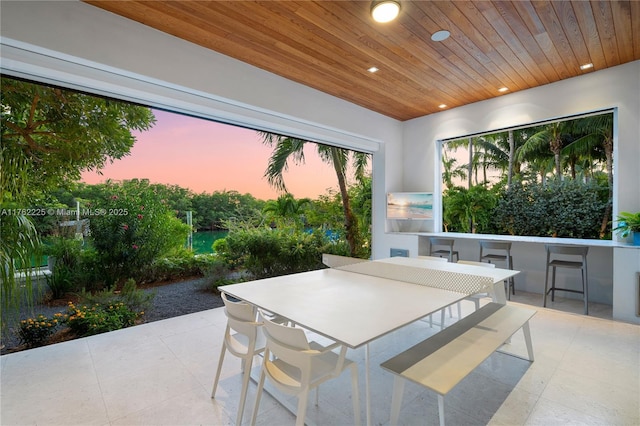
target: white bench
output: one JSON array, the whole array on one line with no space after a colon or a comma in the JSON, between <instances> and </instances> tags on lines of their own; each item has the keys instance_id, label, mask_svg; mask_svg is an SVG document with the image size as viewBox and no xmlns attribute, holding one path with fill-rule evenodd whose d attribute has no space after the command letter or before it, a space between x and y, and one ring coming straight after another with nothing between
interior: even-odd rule
<instances>
[{"instance_id":1,"label":"white bench","mask_svg":"<svg viewBox=\"0 0 640 426\"><path fill-rule=\"evenodd\" d=\"M381 364L383 369L395 374L391 411L391 425L397 424L403 395L405 379L416 383L434 391L438 394L438 401L440 425L444 426L444 396L473 370L498 349L516 332L522 327L524 333L529 361L534 359L528 320L537 312L535 310L495 303L489 303L473 313L441 331Z\"/></svg>"}]
</instances>

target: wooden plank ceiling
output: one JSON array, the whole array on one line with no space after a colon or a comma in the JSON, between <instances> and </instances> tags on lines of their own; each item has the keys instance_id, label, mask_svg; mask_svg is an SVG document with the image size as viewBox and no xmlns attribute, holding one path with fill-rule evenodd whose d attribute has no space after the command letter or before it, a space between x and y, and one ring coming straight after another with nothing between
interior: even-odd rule
<instances>
[{"instance_id":1,"label":"wooden plank ceiling","mask_svg":"<svg viewBox=\"0 0 640 426\"><path fill-rule=\"evenodd\" d=\"M197 44L396 119L403 121L439 111L534 87L640 59L640 1L415 1L401 0L402 10L397 20L382 25L371 20L369 1L136 1L85 0L88 3ZM441 42L435 42L429 37L438 30L448 30L452 36ZM579 66L592 63L594 67L584 71ZM369 67L378 67L377 73L368 72Z\"/></svg>"}]
</instances>

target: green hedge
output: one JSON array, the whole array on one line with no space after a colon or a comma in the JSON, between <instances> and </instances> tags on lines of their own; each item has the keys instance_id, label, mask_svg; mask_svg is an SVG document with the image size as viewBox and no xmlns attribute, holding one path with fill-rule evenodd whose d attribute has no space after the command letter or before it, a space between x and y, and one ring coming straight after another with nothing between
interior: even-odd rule
<instances>
[{"instance_id":1,"label":"green hedge","mask_svg":"<svg viewBox=\"0 0 640 426\"><path fill-rule=\"evenodd\" d=\"M260 228L232 230L227 237L214 243L215 250L233 269L244 269L255 278L264 278L318 269L323 267L322 260L322 253L346 254L344 250L348 250L345 244L331 242L324 232L318 230L311 232L289 228L279 229L266 228Z\"/></svg>"}]
</instances>

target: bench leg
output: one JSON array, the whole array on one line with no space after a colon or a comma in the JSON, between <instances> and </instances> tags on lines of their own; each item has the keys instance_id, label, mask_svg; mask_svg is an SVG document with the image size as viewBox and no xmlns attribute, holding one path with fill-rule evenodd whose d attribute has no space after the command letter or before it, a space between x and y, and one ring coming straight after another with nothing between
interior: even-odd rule
<instances>
[{"instance_id":1,"label":"bench leg","mask_svg":"<svg viewBox=\"0 0 640 426\"><path fill-rule=\"evenodd\" d=\"M529 358L530 361L534 361L534 355L533 351L531 335L530 330L529 323L528 321L523 325L522 329L524 334L525 340L526 345Z\"/></svg>"},{"instance_id":2,"label":"bench leg","mask_svg":"<svg viewBox=\"0 0 640 426\"><path fill-rule=\"evenodd\" d=\"M395 376L394 381L392 399L391 410L391 414L390 425L397 425L398 423L399 415L402 402L405 380L399 376Z\"/></svg>"},{"instance_id":3,"label":"bench leg","mask_svg":"<svg viewBox=\"0 0 640 426\"><path fill-rule=\"evenodd\" d=\"M440 426L445 426L444 411L444 396L439 394L438 397L438 402L439 418L439 422Z\"/></svg>"}]
</instances>

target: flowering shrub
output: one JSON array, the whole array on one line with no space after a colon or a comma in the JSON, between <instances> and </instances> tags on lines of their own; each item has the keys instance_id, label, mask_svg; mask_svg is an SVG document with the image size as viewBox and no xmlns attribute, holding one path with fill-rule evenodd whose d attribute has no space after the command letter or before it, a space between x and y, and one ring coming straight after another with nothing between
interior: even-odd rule
<instances>
[{"instance_id":1,"label":"flowering shrub","mask_svg":"<svg viewBox=\"0 0 640 426\"><path fill-rule=\"evenodd\" d=\"M112 303L108 305L95 304L91 306L84 305L76 307L72 302L68 303L66 323L73 332L79 336L87 336L120 329L134 325L136 320L139 316L144 314L144 312L134 312L122 302Z\"/></svg>"},{"instance_id":2,"label":"flowering shrub","mask_svg":"<svg viewBox=\"0 0 640 426\"><path fill-rule=\"evenodd\" d=\"M99 264L103 269L102 274L108 287L129 278L139 279L144 267L151 264L153 260L183 246L190 228L177 218L174 211L171 211L147 180L131 180L120 183L108 181L101 190L101 196L91 208L102 213L91 218L92 242L100 260Z\"/></svg>"},{"instance_id":3,"label":"flowering shrub","mask_svg":"<svg viewBox=\"0 0 640 426\"><path fill-rule=\"evenodd\" d=\"M52 318L48 318L41 314L34 318L29 318L20 322L19 337L22 343L26 344L30 348L44 345L52 334L54 333L63 319L61 314L57 314Z\"/></svg>"}]
</instances>

